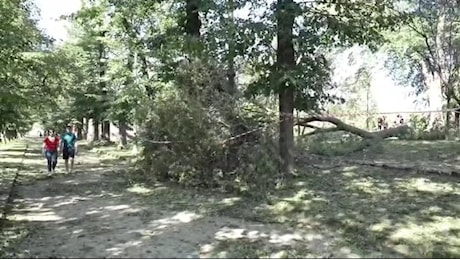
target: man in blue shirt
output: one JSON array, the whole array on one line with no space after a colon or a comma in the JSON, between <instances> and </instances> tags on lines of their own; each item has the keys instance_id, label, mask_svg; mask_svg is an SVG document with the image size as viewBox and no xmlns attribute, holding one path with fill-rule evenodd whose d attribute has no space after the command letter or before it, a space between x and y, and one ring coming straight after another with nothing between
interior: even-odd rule
<instances>
[{"instance_id":1,"label":"man in blue shirt","mask_svg":"<svg viewBox=\"0 0 460 260\"><path fill-rule=\"evenodd\" d=\"M69 124L68 126L67 124L65 132L61 137L61 150L63 155L63 159L65 162L66 171L67 173L71 173L73 169L75 156L77 153L77 139L76 135L72 132L72 128ZM70 159L70 170L69 167L69 157Z\"/></svg>"}]
</instances>

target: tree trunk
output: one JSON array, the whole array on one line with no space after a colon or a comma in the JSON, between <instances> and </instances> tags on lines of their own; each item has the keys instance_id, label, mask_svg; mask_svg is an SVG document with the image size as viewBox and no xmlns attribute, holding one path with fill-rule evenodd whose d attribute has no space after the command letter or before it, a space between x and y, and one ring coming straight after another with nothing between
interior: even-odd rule
<instances>
[{"instance_id":1,"label":"tree trunk","mask_svg":"<svg viewBox=\"0 0 460 260\"><path fill-rule=\"evenodd\" d=\"M101 111L104 115L109 108L108 99L108 92L106 80L105 78L107 66L105 59L105 46L102 40L99 44L99 89L102 94L102 98ZM102 127L102 139L105 140L110 141L110 121L104 117L101 123ZM101 38L105 37L106 33L107 32L103 31L99 33Z\"/></svg>"},{"instance_id":2,"label":"tree trunk","mask_svg":"<svg viewBox=\"0 0 460 260\"><path fill-rule=\"evenodd\" d=\"M82 125L83 130L82 133L82 138L83 140L87 140L88 136L89 126L89 122L88 118L83 118Z\"/></svg>"},{"instance_id":3,"label":"tree trunk","mask_svg":"<svg viewBox=\"0 0 460 260\"><path fill-rule=\"evenodd\" d=\"M108 120L104 120L102 123L102 136L103 140L110 141L110 121Z\"/></svg>"},{"instance_id":4,"label":"tree trunk","mask_svg":"<svg viewBox=\"0 0 460 260\"><path fill-rule=\"evenodd\" d=\"M82 132L83 134L84 119L83 117L79 119L80 124L77 125L77 138L78 140L82 140L83 135Z\"/></svg>"},{"instance_id":5,"label":"tree trunk","mask_svg":"<svg viewBox=\"0 0 460 260\"><path fill-rule=\"evenodd\" d=\"M94 118L93 119L93 136L92 141L98 141L99 139L99 120L98 120Z\"/></svg>"},{"instance_id":6,"label":"tree trunk","mask_svg":"<svg viewBox=\"0 0 460 260\"><path fill-rule=\"evenodd\" d=\"M118 125L119 130L120 142L121 146L126 146L127 144L127 125L125 121L124 120L120 120L119 123L119 127Z\"/></svg>"},{"instance_id":7,"label":"tree trunk","mask_svg":"<svg viewBox=\"0 0 460 260\"><path fill-rule=\"evenodd\" d=\"M228 63L227 73L229 89L228 88L229 93L233 95L237 92L237 88L235 78L236 75L235 68L236 46L235 48L236 30L235 22L234 18L235 4L234 0L228 0L228 26L227 24L228 30L228 37L227 41L228 45L228 55L227 59Z\"/></svg>"},{"instance_id":8,"label":"tree trunk","mask_svg":"<svg viewBox=\"0 0 460 260\"><path fill-rule=\"evenodd\" d=\"M445 128L444 130L445 134L445 138L448 139L450 128L451 114L449 110L451 107L451 98L450 91L447 91L446 98L446 107L447 111L445 113L446 120L445 123ZM451 86L446 86L449 87Z\"/></svg>"},{"instance_id":9,"label":"tree trunk","mask_svg":"<svg viewBox=\"0 0 460 260\"><path fill-rule=\"evenodd\" d=\"M280 166L280 170L283 175L286 176L293 173L294 167L294 120L293 116L294 108L294 88L290 82L285 81L280 83L279 90L280 135L279 140L281 162ZM277 59L276 63L277 73L279 73L279 78L283 78L286 73L295 68L295 56L293 42L293 28L295 16L295 4L293 0L277 0L277 44Z\"/></svg>"},{"instance_id":10,"label":"tree trunk","mask_svg":"<svg viewBox=\"0 0 460 260\"><path fill-rule=\"evenodd\" d=\"M455 130L457 133L457 135L460 127L460 110L458 109L456 109L454 113L454 120ZM457 107L459 106L457 103Z\"/></svg>"},{"instance_id":11,"label":"tree trunk","mask_svg":"<svg viewBox=\"0 0 460 260\"><path fill-rule=\"evenodd\" d=\"M185 26L184 24L186 34L192 38L197 39L200 37L201 19L200 21L199 14L199 0L186 0L186 17Z\"/></svg>"}]
</instances>

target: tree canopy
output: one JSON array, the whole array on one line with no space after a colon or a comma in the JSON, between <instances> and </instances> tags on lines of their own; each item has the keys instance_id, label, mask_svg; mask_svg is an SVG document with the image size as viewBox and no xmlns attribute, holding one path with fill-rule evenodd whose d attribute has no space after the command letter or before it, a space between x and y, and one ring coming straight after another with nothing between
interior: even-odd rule
<instances>
[{"instance_id":1,"label":"tree canopy","mask_svg":"<svg viewBox=\"0 0 460 260\"><path fill-rule=\"evenodd\" d=\"M9 131L20 133L27 131L34 122L58 129L69 123L76 125L80 137L92 141L113 139L113 127L118 128L121 144L125 145L130 138L129 129L135 129L138 134L137 142L144 147L143 164L145 168L158 167L160 177L179 180L184 179L183 172L188 172L191 179L200 180L201 173L212 177L215 171L234 172L237 166L259 171L265 167L275 168L279 177L289 176L293 172L295 111L310 114L327 110L376 111L375 101L369 96L373 65L365 63L345 82L334 82L333 77L336 54L355 46L360 46L367 50L365 57L377 51L386 53L392 74L403 83L410 84L420 93L436 81L449 107L460 104L458 90L457 33L458 5L452 1L372 0L324 1L196 0L173 1L169 0L85 0L80 11L63 18L71 22L70 38L63 45L57 45L37 27L38 11L28 0L3 0L0 10L0 38L1 81L0 130L6 136ZM263 155L255 149L276 151L280 158L273 160L278 165L253 166L264 157L279 158L272 153ZM245 158L248 166L241 166L241 158ZM367 117L365 127L372 128L371 123ZM366 103L365 109L357 103ZM277 139L279 143L266 144ZM243 146L249 142L257 145Z\"/></svg>"}]
</instances>

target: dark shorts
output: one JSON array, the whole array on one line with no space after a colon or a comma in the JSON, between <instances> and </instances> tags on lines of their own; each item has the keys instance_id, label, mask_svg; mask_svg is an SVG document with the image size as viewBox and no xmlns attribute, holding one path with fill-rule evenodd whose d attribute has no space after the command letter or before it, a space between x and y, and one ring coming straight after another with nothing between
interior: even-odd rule
<instances>
[{"instance_id":1,"label":"dark shorts","mask_svg":"<svg viewBox=\"0 0 460 260\"><path fill-rule=\"evenodd\" d=\"M64 148L63 151L63 158L64 160L68 160L70 158L74 158L75 156L75 151L74 149Z\"/></svg>"}]
</instances>

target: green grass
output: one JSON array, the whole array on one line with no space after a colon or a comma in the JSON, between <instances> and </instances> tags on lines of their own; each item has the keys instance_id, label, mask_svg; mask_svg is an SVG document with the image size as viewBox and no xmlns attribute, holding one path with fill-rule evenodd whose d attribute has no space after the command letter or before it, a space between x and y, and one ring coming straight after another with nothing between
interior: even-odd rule
<instances>
[{"instance_id":1,"label":"green grass","mask_svg":"<svg viewBox=\"0 0 460 260\"><path fill-rule=\"evenodd\" d=\"M374 167L347 165L327 170L321 170L310 168L308 164L298 166L299 176L290 182L283 190L275 192L262 203L242 200L239 204L224 210L221 214L267 223L279 223L301 230L313 230L317 233L330 236L330 252L333 257L363 257L367 258L380 257L388 258L397 257L424 258L460 258L460 179L450 176L430 175L408 171L396 171ZM367 154L367 158L383 158L397 160L418 160L422 162L436 158L441 154L446 160L456 158L460 145L453 142L390 141L384 144L382 151L377 154ZM298 252L297 257L308 257L309 252Z\"/></svg>"}]
</instances>

